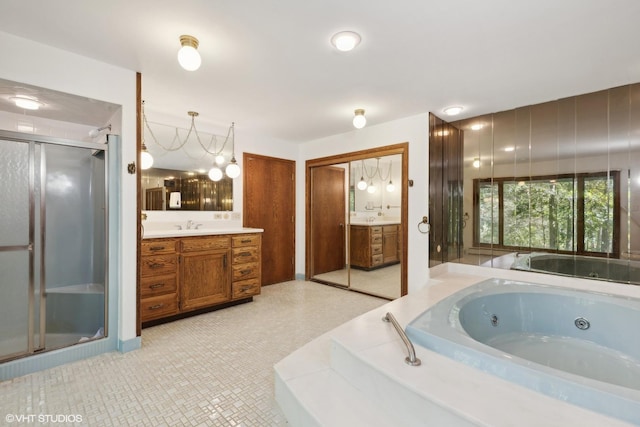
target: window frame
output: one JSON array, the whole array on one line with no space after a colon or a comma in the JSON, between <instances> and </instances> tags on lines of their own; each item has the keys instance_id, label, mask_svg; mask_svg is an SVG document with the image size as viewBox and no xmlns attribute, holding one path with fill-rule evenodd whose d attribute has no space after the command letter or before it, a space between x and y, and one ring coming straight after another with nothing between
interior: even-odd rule
<instances>
[{"instance_id":1,"label":"window frame","mask_svg":"<svg viewBox=\"0 0 640 427\"><path fill-rule=\"evenodd\" d=\"M620 215L621 205L620 171L617 171L531 176L517 177L482 178L473 179L473 243L474 247L504 249L518 251L540 251L556 253L620 258L620 243L621 221ZM572 179L577 192L575 203L576 220L574 234L576 251L570 251L547 248L542 248L523 246L514 246L504 245L504 182L564 180ZM585 220L585 211L584 187L585 180L596 177L613 179L613 219L612 252L585 251L585 232L584 228ZM498 186L498 243L480 243L480 186L487 183Z\"/></svg>"}]
</instances>

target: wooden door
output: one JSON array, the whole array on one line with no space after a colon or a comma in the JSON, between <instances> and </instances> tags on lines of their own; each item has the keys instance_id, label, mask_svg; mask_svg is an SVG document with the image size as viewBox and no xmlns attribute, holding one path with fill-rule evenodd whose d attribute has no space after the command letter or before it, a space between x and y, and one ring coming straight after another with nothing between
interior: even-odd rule
<instances>
[{"instance_id":1,"label":"wooden door","mask_svg":"<svg viewBox=\"0 0 640 427\"><path fill-rule=\"evenodd\" d=\"M261 266L262 276L261 285L267 285L295 279L295 161L244 153L243 207L244 215L243 226L265 229L262 235L262 257Z\"/></svg>"},{"instance_id":2,"label":"wooden door","mask_svg":"<svg viewBox=\"0 0 640 427\"><path fill-rule=\"evenodd\" d=\"M312 265L312 275L338 270L345 268L345 205L345 168L330 166L312 168L311 175L311 196L312 200L311 219Z\"/></svg>"}]
</instances>

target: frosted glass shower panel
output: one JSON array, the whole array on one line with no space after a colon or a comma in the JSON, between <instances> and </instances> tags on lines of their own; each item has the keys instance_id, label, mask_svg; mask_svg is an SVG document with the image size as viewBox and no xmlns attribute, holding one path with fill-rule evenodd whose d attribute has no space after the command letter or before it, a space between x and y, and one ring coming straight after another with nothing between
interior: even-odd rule
<instances>
[{"instance_id":1,"label":"frosted glass shower panel","mask_svg":"<svg viewBox=\"0 0 640 427\"><path fill-rule=\"evenodd\" d=\"M2 174L4 191L0 207L0 246L28 245L29 241L29 151L30 146L28 143L4 140L0 140L0 170Z\"/></svg>"},{"instance_id":2,"label":"frosted glass shower panel","mask_svg":"<svg viewBox=\"0 0 640 427\"><path fill-rule=\"evenodd\" d=\"M69 345L85 338L98 337L103 334L105 321L104 296L106 233L105 200L105 165L103 152L84 148L53 145L46 147L45 153L47 174L45 195L46 210L45 258L47 303L46 312L47 348Z\"/></svg>"}]
</instances>

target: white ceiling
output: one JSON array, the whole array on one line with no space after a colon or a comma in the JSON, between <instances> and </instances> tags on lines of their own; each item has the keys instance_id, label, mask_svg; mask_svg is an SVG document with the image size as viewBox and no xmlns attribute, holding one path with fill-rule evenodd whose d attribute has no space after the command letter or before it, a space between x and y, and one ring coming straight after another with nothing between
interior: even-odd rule
<instances>
[{"instance_id":1,"label":"white ceiling","mask_svg":"<svg viewBox=\"0 0 640 427\"><path fill-rule=\"evenodd\" d=\"M302 142L353 130L350 122L355 108L365 108L369 126L430 111L442 116L441 109L452 104L466 107L460 119L640 81L640 0L394 0L182 0L111 0L104 2L80 0L15 0L0 2L0 30L142 73L143 91L148 116L153 111L189 121L186 111L198 111L201 122L224 127L234 120L237 129L293 142ZM180 69L176 59L180 34L190 34L200 39L201 68L193 73ZM362 43L351 53L336 52L328 42L333 33L351 29L362 35Z\"/></svg>"}]
</instances>

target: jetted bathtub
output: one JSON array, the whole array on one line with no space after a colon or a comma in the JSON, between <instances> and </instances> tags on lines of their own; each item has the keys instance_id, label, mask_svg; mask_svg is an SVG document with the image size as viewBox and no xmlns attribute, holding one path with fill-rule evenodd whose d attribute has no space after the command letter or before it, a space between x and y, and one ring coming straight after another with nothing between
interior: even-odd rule
<instances>
[{"instance_id":1,"label":"jetted bathtub","mask_svg":"<svg viewBox=\"0 0 640 427\"><path fill-rule=\"evenodd\" d=\"M510 269L554 274L620 282L627 283L640 284L640 262L621 259L614 259L608 258L537 252L516 255Z\"/></svg>"},{"instance_id":2,"label":"jetted bathtub","mask_svg":"<svg viewBox=\"0 0 640 427\"><path fill-rule=\"evenodd\" d=\"M635 424L640 424L640 299L631 298L502 279L488 279L457 292L437 303L407 325L406 332L413 342L456 360L507 380L553 397Z\"/></svg>"}]
</instances>

